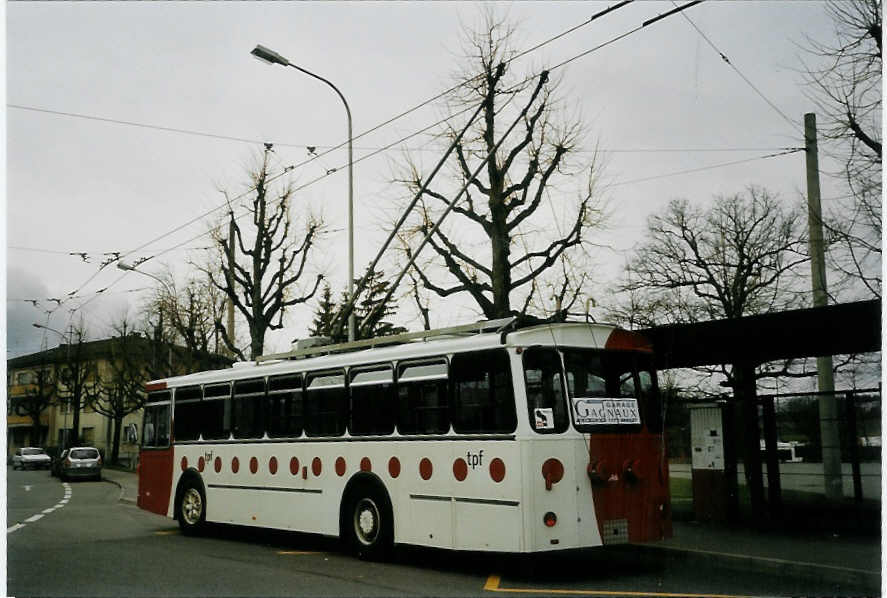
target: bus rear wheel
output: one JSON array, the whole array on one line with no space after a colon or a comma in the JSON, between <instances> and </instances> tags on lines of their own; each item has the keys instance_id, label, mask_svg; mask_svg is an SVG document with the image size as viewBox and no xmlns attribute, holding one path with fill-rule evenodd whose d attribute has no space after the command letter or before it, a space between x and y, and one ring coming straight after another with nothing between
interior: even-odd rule
<instances>
[{"instance_id":1,"label":"bus rear wheel","mask_svg":"<svg viewBox=\"0 0 887 598\"><path fill-rule=\"evenodd\" d=\"M184 534L191 535L197 533L205 524L205 507L206 503L203 491L199 484L193 480L185 480L179 493L176 508L176 514L180 528Z\"/></svg>"},{"instance_id":2,"label":"bus rear wheel","mask_svg":"<svg viewBox=\"0 0 887 598\"><path fill-rule=\"evenodd\" d=\"M388 556L393 542L393 518L391 506L387 496L371 486L364 486L351 493L346 513L345 532L352 551L360 558L367 560L382 560Z\"/></svg>"}]
</instances>

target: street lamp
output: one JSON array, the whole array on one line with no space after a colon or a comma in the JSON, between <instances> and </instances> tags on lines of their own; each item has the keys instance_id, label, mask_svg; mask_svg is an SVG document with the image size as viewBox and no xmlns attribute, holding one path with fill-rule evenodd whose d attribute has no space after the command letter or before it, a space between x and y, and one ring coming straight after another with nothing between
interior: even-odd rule
<instances>
[{"instance_id":1,"label":"street lamp","mask_svg":"<svg viewBox=\"0 0 887 598\"><path fill-rule=\"evenodd\" d=\"M321 81L331 87L341 99L345 107L347 117L348 137L348 207L347 216L348 238L348 298L352 299L354 288L353 197L353 159L352 136L352 118L350 108L344 96L338 88L328 80L320 76L294 64L281 55L261 45L257 45L251 52L254 57L269 64L278 64L282 66L289 66L303 73ZM349 341L355 340L356 319L352 309L348 319L348 333Z\"/></svg>"},{"instance_id":2,"label":"street lamp","mask_svg":"<svg viewBox=\"0 0 887 598\"><path fill-rule=\"evenodd\" d=\"M115 266L122 271L133 272L147 276L159 282L166 290L169 295L171 300L175 302L175 294L169 286L164 280L157 276L148 272L140 270L133 266L120 261L118 261ZM160 322L155 330L155 343L158 343L162 337L162 308L163 304L161 301L160 306ZM168 351L168 357L167 362L168 374L172 375L172 344L170 344Z\"/></svg>"},{"instance_id":3,"label":"street lamp","mask_svg":"<svg viewBox=\"0 0 887 598\"><path fill-rule=\"evenodd\" d=\"M61 332L48 326L35 323L31 325L36 328L50 331L55 333L60 336L62 340L66 342L67 359L70 363L70 355L72 339ZM70 405L68 401L65 401L64 420L64 439L62 445L62 449L68 448L69 433L67 423L67 418Z\"/></svg>"}]
</instances>

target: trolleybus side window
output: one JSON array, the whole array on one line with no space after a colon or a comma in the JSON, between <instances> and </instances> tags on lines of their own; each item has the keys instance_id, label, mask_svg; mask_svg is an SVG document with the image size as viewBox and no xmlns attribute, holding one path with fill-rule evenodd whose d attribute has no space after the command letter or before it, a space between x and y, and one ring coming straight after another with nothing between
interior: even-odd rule
<instances>
[{"instance_id":1,"label":"trolleybus side window","mask_svg":"<svg viewBox=\"0 0 887 598\"><path fill-rule=\"evenodd\" d=\"M459 433L500 433L513 432L516 426L516 416L514 398L508 355L504 350L490 350L467 353L459 353L452 358L451 376L453 387L453 407L452 420L454 430Z\"/></svg>"},{"instance_id":2,"label":"trolleybus side window","mask_svg":"<svg viewBox=\"0 0 887 598\"><path fill-rule=\"evenodd\" d=\"M397 426L399 434L446 434L450 428L448 408L448 376L446 359L428 362L400 363L398 369L398 405Z\"/></svg>"},{"instance_id":3,"label":"trolleybus side window","mask_svg":"<svg viewBox=\"0 0 887 598\"><path fill-rule=\"evenodd\" d=\"M307 393L305 408L305 427L307 436L341 436L345 431L348 413L348 400L344 372L338 371L308 375L306 386Z\"/></svg>"},{"instance_id":4,"label":"trolleybus side window","mask_svg":"<svg viewBox=\"0 0 887 598\"><path fill-rule=\"evenodd\" d=\"M173 420L174 428L173 433L175 441L186 441L197 440L200 434L201 418L201 405L200 400L202 392L199 386L177 388L174 396L175 404L173 414Z\"/></svg>"},{"instance_id":5,"label":"trolleybus side window","mask_svg":"<svg viewBox=\"0 0 887 598\"><path fill-rule=\"evenodd\" d=\"M387 435L393 432L395 423L394 410L393 381L393 373L390 365L383 368L359 369L351 369L349 386L351 401L349 432L353 435Z\"/></svg>"},{"instance_id":6,"label":"trolleybus side window","mask_svg":"<svg viewBox=\"0 0 887 598\"><path fill-rule=\"evenodd\" d=\"M231 432L231 383L205 385L202 412L203 417L201 431L204 439L228 439Z\"/></svg>"},{"instance_id":7,"label":"trolleybus side window","mask_svg":"<svg viewBox=\"0 0 887 598\"><path fill-rule=\"evenodd\" d=\"M263 378L241 380L234 382L233 415L233 438L261 438L264 434L264 424L262 416L262 409L265 390L265 383Z\"/></svg>"},{"instance_id":8,"label":"trolleybus side window","mask_svg":"<svg viewBox=\"0 0 887 598\"><path fill-rule=\"evenodd\" d=\"M560 433L567 429L569 421L565 400L560 357L556 350L548 348L534 347L523 351L523 360L529 421L532 428L539 433Z\"/></svg>"},{"instance_id":9,"label":"trolleybus side window","mask_svg":"<svg viewBox=\"0 0 887 598\"><path fill-rule=\"evenodd\" d=\"M302 434L304 422L303 415L303 399L302 376L297 374L273 377L269 379L268 386L267 408L268 420L267 428L269 437L275 438L288 437L296 437Z\"/></svg>"},{"instance_id":10,"label":"trolleybus side window","mask_svg":"<svg viewBox=\"0 0 887 598\"><path fill-rule=\"evenodd\" d=\"M167 401L167 404L155 405L147 405L144 409L144 417L142 441L142 446L155 448L166 447L169 445L169 406L170 391L156 391L148 394L147 403Z\"/></svg>"}]
</instances>

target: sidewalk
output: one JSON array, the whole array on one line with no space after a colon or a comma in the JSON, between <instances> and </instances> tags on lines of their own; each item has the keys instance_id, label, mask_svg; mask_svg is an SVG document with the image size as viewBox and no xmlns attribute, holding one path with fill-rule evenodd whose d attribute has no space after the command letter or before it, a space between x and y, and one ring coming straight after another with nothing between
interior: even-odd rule
<instances>
[{"instance_id":1,"label":"sidewalk","mask_svg":"<svg viewBox=\"0 0 887 598\"><path fill-rule=\"evenodd\" d=\"M119 501L129 503L134 505L137 503L138 487L138 478L136 472L123 471L105 467L102 472L103 479L112 483L120 488L120 494Z\"/></svg>"},{"instance_id":2,"label":"sidewalk","mask_svg":"<svg viewBox=\"0 0 887 598\"><path fill-rule=\"evenodd\" d=\"M874 591L881 591L881 549L879 540L871 539L837 537L818 534L801 535L797 533L767 532L675 521L673 525L673 537L662 542L633 547L650 556L691 562L695 559L704 559L706 563L754 574L777 574L829 583L851 583L869 587ZM120 501L135 504L138 490L136 473L105 468L103 478L121 488Z\"/></svg>"}]
</instances>

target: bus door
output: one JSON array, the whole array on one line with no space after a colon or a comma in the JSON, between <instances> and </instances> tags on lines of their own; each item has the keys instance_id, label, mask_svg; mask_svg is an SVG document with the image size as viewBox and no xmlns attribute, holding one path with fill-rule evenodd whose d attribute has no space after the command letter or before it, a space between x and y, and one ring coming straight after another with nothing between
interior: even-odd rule
<instances>
[{"instance_id":1,"label":"bus door","mask_svg":"<svg viewBox=\"0 0 887 598\"><path fill-rule=\"evenodd\" d=\"M140 508L162 515L168 515L172 481L172 468L173 454L170 439L170 414L169 391L149 393L149 401L166 398L164 402L150 403L145 406L142 430L142 441L139 459L138 478L139 487L137 503Z\"/></svg>"},{"instance_id":2,"label":"bus door","mask_svg":"<svg viewBox=\"0 0 887 598\"><path fill-rule=\"evenodd\" d=\"M531 532L528 538L529 550L552 550L600 544L592 498L585 472L588 451L586 443L570 432L570 420L560 356L554 348L531 347L523 351L522 356L529 422L535 434L530 442L524 443L523 461L528 464L525 472L528 504L526 526Z\"/></svg>"}]
</instances>

